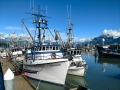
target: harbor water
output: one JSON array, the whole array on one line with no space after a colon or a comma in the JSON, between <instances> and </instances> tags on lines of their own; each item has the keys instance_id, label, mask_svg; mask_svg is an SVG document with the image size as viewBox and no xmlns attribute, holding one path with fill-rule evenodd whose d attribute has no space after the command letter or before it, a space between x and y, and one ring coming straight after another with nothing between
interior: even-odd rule
<instances>
[{"instance_id":1,"label":"harbor water","mask_svg":"<svg viewBox=\"0 0 120 90\"><path fill-rule=\"evenodd\" d=\"M99 58L94 56L94 52L92 51L90 52L83 52L81 53L82 57L86 62L88 65L88 69L85 76L83 77L68 75L67 75L66 79L66 83L65 83L66 85L64 87L48 83L39 81L34 81L36 80L29 79L35 86L39 88L38 90L68 90L73 88L77 88L79 85L85 87L86 87L91 90L120 90L120 59L103 58ZM82 90L81 88L80 90Z\"/></svg>"}]
</instances>

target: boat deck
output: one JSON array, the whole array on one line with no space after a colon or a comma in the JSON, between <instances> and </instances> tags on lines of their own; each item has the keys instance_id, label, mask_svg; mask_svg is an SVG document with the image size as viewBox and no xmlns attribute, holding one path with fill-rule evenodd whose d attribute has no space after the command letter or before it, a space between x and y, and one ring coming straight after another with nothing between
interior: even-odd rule
<instances>
[{"instance_id":1,"label":"boat deck","mask_svg":"<svg viewBox=\"0 0 120 90\"><path fill-rule=\"evenodd\" d=\"M20 72L11 62L6 59L1 59L2 65L3 75L4 75L8 68L9 68L15 71L14 74L14 90L36 90L36 89L27 79L24 75L20 73Z\"/></svg>"}]
</instances>

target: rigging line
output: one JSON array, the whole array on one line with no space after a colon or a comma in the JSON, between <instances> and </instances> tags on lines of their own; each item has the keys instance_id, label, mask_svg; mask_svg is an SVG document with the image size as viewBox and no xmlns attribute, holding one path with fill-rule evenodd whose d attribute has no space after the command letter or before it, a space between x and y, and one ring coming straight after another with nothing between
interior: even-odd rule
<instances>
[{"instance_id":1,"label":"rigging line","mask_svg":"<svg viewBox=\"0 0 120 90\"><path fill-rule=\"evenodd\" d=\"M37 73L36 78L40 72L46 67L47 63L46 61L46 63L39 73ZM37 87L36 90L38 90L39 84L40 86L41 79L40 79ZM48 60L47 59L47 61L48 61Z\"/></svg>"},{"instance_id":2,"label":"rigging line","mask_svg":"<svg viewBox=\"0 0 120 90\"><path fill-rule=\"evenodd\" d=\"M34 40L35 42L36 32L36 28L35 31Z\"/></svg>"},{"instance_id":3,"label":"rigging line","mask_svg":"<svg viewBox=\"0 0 120 90\"><path fill-rule=\"evenodd\" d=\"M49 31L53 37L55 39L54 35L52 33L48 27L48 29Z\"/></svg>"},{"instance_id":4,"label":"rigging line","mask_svg":"<svg viewBox=\"0 0 120 90\"><path fill-rule=\"evenodd\" d=\"M32 22L24 21L25 22L32 24L34 24Z\"/></svg>"},{"instance_id":5,"label":"rigging line","mask_svg":"<svg viewBox=\"0 0 120 90\"><path fill-rule=\"evenodd\" d=\"M37 30L35 28L35 33L33 42L35 46L35 40L36 32ZM32 54L32 59L34 59L33 61L35 61L35 53L33 56ZM33 52L35 52L35 47L34 50Z\"/></svg>"},{"instance_id":6,"label":"rigging line","mask_svg":"<svg viewBox=\"0 0 120 90\"><path fill-rule=\"evenodd\" d=\"M49 31L47 29L48 36L48 40L50 40Z\"/></svg>"},{"instance_id":7,"label":"rigging line","mask_svg":"<svg viewBox=\"0 0 120 90\"><path fill-rule=\"evenodd\" d=\"M34 18L37 18L35 17L32 17L23 19L21 20L26 20Z\"/></svg>"},{"instance_id":8,"label":"rigging line","mask_svg":"<svg viewBox=\"0 0 120 90\"><path fill-rule=\"evenodd\" d=\"M45 39L44 36L47 37L45 35L45 31L44 29L42 38Z\"/></svg>"}]
</instances>

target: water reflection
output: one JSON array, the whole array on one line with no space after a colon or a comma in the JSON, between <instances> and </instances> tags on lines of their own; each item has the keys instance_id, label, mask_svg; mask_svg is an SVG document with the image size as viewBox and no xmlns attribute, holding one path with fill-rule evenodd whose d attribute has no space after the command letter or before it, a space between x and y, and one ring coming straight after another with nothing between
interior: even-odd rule
<instances>
[{"instance_id":1,"label":"water reflection","mask_svg":"<svg viewBox=\"0 0 120 90\"><path fill-rule=\"evenodd\" d=\"M43 82L29 78L28 78L31 83L38 89L35 90L69 90L65 87L57 85L44 82Z\"/></svg>"},{"instance_id":2,"label":"water reflection","mask_svg":"<svg viewBox=\"0 0 120 90\"><path fill-rule=\"evenodd\" d=\"M116 65L116 66L120 67L120 59L110 58L98 58L98 63L103 64L107 63L108 64Z\"/></svg>"},{"instance_id":3,"label":"water reflection","mask_svg":"<svg viewBox=\"0 0 120 90\"><path fill-rule=\"evenodd\" d=\"M88 87L87 82L84 77L76 76L71 75L67 75L66 79L66 83L65 81L67 88L68 86L71 90L71 88L77 88L80 84L80 86L87 87L87 85Z\"/></svg>"},{"instance_id":4,"label":"water reflection","mask_svg":"<svg viewBox=\"0 0 120 90\"><path fill-rule=\"evenodd\" d=\"M106 71L106 67L105 69L107 63L103 63L102 68L102 72L105 72Z\"/></svg>"},{"instance_id":5,"label":"water reflection","mask_svg":"<svg viewBox=\"0 0 120 90\"><path fill-rule=\"evenodd\" d=\"M120 60L119 59L111 58L98 58L98 63L102 64L102 72L105 72L106 71L106 67L108 64L111 65L109 64L117 66L120 68Z\"/></svg>"},{"instance_id":6,"label":"water reflection","mask_svg":"<svg viewBox=\"0 0 120 90\"><path fill-rule=\"evenodd\" d=\"M94 57L94 53L91 52L86 53L82 52L82 57L86 60L86 64L87 63L89 68L88 69L86 75L83 77L87 80L88 88L90 88L92 90L120 90L120 68L118 67L120 64L120 58L119 61L115 59L112 59L112 60L108 58L99 58L98 56ZM88 56L88 54L89 53L90 53L89 55L92 55L90 56Z\"/></svg>"},{"instance_id":7,"label":"water reflection","mask_svg":"<svg viewBox=\"0 0 120 90\"><path fill-rule=\"evenodd\" d=\"M96 62L97 64L98 56L94 55L95 64Z\"/></svg>"},{"instance_id":8,"label":"water reflection","mask_svg":"<svg viewBox=\"0 0 120 90\"><path fill-rule=\"evenodd\" d=\"M84 77L69 75L67 75L65 83L65 86L64 87L62 86L57 85L44 82L37 81L32 79L28 78L35 86L36 87L38 87L38 90L69 90L75 88L80 88L77 90L87 90L86 86L87 88L87 83Z\"/></svg>"}]
</instances>

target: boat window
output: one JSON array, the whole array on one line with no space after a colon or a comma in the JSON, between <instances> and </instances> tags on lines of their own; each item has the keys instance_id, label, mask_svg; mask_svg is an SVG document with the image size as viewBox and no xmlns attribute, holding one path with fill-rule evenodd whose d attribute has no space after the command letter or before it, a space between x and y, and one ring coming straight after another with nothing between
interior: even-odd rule
<instances>
[{"instance_id":1,"label":"boat window","mask_svg":"<svg viewBox=\"0 0 120 90\"><path fill-rule=\"evenodd\" d=\"M37 46L36 51L39 51L39 47L38 48Z\"/></svg>"},{"instance_id":2,"label":"boat window","mask_svg":"<svg viewBox=\"0 0 120 90\"><path fill-rule=\"evenodd\" d=\"M73 51L71 51L71 54L73 54Z\"/></svg>"},{"instance_id":3,"label":"boat window","mask_svg":"<svg viewBox=\"0 0 120 90\"><path fill-rule=\"evenodd\" d=\"M78 54L81 52L77 51Z\"/></svg>"},{"instance_id":4,"label":"boat window","mask_svg":"<svg viewBox=\"0 0 120 90\"><path fill-rule=\"evenodd\" d=\"M41 47L39 47L39 50L41 50Z\"/></svg>"},{"instance_id":5,"label":"boat window","mask_svg":"<svg viewBox=\"0 0 120 90\"><path fill-rule=\"evenodd\" d=\"M42 45L41 50L43 50L43 46Z\"/></svg>"},{"instance_id":6,"label":"boat window","mask_svg":"<svg viewBox=\"0 0 120 90\"><path fill-rule=\"evenodd\" d=\"M53 50L55 50L55 46L53 46Z\"/></svg>"},{"instance_id":7,"label":"boat window","mask_svg":"<svg viewBox=\"0 0 120 90\"><path fill-rule=\"evenodd\" d=\"M45 47L43 47L42 50L45 50Z\"/></svg>"},{"instance_id":8,"label":"boat window","mask_svg":"<svg viewBox=\"0 0 120 90\"><path fill-rule=\"evenodd\" d=\"M46 46L46 50L49 50L49 46Z\"/></svg>"},{"instance_id":9,"label":"boat window","mask_svg":"<svg viewBox=\"0 0 120 90\"><path fill-rule=\"evenodd\" d=\"M71 53L67 52L68 55Z\"/></svg>"},{"instance_id":10,"label":"boat window","mask_svg":"<svg viewBox=\"0 0 120 90\"><path fill-rule=\"evenodd\" d=\"M74 54L76 54L76 51L74 51Z\"/></svg>"},{"instance_id":11,"label":"boat window","mask_svg":"<svg viewBox=\"0 0 120 90\"><path fill-rule=\"evenodd\" d=\"M50 50L53 50L52 46L50 46Z\"/></svg>"},{"instance_id":12,"label":"boat window","mask_svg":"<svg viewBox=\"0 0 120 90\"><path fill-rule=\"evenodd\" d=\"M58 46L57 45L56 50L58 50Z\"/></svg>"}]
</instances>

